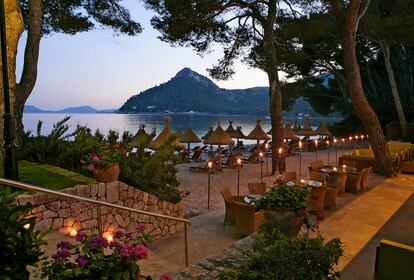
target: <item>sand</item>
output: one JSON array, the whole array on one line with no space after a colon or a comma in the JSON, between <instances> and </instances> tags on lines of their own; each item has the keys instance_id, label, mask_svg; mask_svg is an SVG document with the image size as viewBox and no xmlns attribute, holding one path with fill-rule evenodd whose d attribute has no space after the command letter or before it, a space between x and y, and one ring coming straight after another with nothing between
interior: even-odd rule
<instances>
[{"instance_id":1,"label":"sand","mask_svg":"<svg viewBox=\"0 0 414 280\"><path fill-rule=\"evenodd\" d=\"M206 162L198 162L200 163L181 164L177 166L178 171L177 175L180 182L180 190L184 192L191 192L184 199L185 208L187 217L191 217L209 211L207 208L208 186L208 176L207 172L191 172L189 166L195 166L204 165ZM223 188L228 187L231 189L233 194L237 194L237 168L224 168L222 172L217 171L211 175L210 192L210 210L219 208L225 204L220 192ZM309 173L307 167L310 162L316 159L316 152L302 152L301 155L290 156L286 158L287 171L296 171L299 177L304 178L308 177ZM244 164L240 171L240 194L248 194L248 190L247 186L248 182L260 182L261 178L261 164ZM268 186L272 185L275 180L277 175L271 176L271 164L265 160L262 166L263 170L263 180ZM317 151L317 158L324 161L325 164L328 164L328 150ZM335 165L337 164L335 150L333 147L329 152L329 165ZM338 149L337 154L338 158L343 152L350 152L352 149Z\"/></svg>"}]
</instances>

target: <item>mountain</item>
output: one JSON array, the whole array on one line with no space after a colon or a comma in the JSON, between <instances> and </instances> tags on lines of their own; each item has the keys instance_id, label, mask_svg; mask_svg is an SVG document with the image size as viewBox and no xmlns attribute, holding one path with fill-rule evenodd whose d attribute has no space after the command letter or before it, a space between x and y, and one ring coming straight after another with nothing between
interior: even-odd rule
<instances>
[{"instance_id":1,"label":"mountain","mask_svg":"<svg viewBox=\"0 0 414 280\"><path fill-rule=\"evenodd\" d=\"M32 105L26 105L24 108L24 113L60 113L64 114L89 113L110 113L115 112L118 110L116 109L98 110L90 106L84 105L86 106L70 107L59 110L44 110Z\"/></svg>"},{"instance_id":2,"label":"mountain","mask_svg":"<svg viewBox=\"0 0 414 280\"><path fill-rule=\"evenodd\" d=\"M183 113L190 112L199 113L222 114L268 115L268 108L269 100L267 87L258 87L243 89L225 89L221 88L208 78L197 73L189 68L184 68L168 81L158 86L153 87L129 98L118 111L121 113ZM290 107L289 111L285 112L285 116L297 116L298 113L308 114L312 116L319 116L304 98L298 97Z\"/></svg>"},{"instance_id":3,"label":"mountain","mask_svg":"<svg viewBox=\"0 0 414 280\"><path fill-rule=\"evenodd\" d=\"M39 113L46 112L41 109L35 106L31 105L26 105L24 108L24 112L27 113Z\"/></svg>"}]
</instances>

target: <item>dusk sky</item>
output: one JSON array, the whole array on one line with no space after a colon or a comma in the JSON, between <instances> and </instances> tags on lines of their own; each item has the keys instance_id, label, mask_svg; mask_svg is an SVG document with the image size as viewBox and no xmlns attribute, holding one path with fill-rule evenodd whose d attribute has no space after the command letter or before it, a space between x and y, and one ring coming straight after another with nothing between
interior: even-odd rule
<instances>
[{"instance_id":1,"label":"dusk sky","mask_svg":"<svg viewBox=\"0 0 414 280\"><path fill-rule=\"evenodd\" d=\"M144 90L168 80L184 67L189 67L201 74L207 75L206 69L215 63L222 54L221 48L216 47L214 52L203 57L198 56L191 48L173 48L157 39L158 33L150 25L150 19L154 14L145 9L140 1L128 0L124 3L130 10L134 19L141 23L144 28L143 32L136 37L120 36L114 36L112 30L98 29L73 36L58 34L42 38L40 50L39 71L37 82L34 90L26 104L38 106L43 109L59 109L71 106L90 105L98 109L119 108L127 98ZM236 74L232 80L216 83L220 86L226 88L243 88L267 85L267 77L261 70L249 68L241 63L236 64ZM18 74L21 69L25 37L20 40L18 63Z\"/></svg>"}]
</instances>

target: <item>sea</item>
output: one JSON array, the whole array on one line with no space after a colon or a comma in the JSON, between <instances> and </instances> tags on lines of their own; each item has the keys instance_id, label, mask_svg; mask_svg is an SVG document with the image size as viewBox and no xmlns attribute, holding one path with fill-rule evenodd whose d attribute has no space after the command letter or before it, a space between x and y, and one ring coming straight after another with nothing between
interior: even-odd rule
<instances>
[{"instance_id":1,"label":"sea","mask_svg":"<svg viewBox=\"0 0 414 280\"><path fill-rule=\"evenodd\" d=\"M105 134L110 130L114 130L120 133L128 131L134 134L138 131L140 123L145 125L145 129L149 134L154 128L158 135L164 127L163 114L129 114L107 113L90 113L88 114L71 114L71 119L67 122L69 125L69 132L72 132L78 124L87 126L94 131L98 129ZM174 130L178 130L184 131L190 126L199 137L203 136L208 130L209 126L215 128L219 122L225 130L228 126L231 120L235 128L240 126L245 136L255 127L257 119L260 119L262 127L266 132L270 130L270 118L266 116L240 115L218 115L196 114L174 114L169 116L171 117L171 123L170 127ZM46 135L50 133L54 124L66 117L69 114L53 113L25 113L23 119L24 129L35 134L37 129L37 122L42 121L42 127L41 134ZM311 124L314 128L318 127L321 122L328 124L334 123L342 120L337 118L311 118ZM285 118L283 122L292 124L296 122L302 126L304 121L303 117Z\"/></svg>"}]
</instances>

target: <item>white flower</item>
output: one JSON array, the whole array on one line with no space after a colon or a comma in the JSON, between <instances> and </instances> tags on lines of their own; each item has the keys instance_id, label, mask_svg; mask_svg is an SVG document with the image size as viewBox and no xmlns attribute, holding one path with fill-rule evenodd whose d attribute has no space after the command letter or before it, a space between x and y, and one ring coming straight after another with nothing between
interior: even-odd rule
<instances>
[{"instance_id":1,"label":"white flower","mask_svg":"<svg viewBox=\"0 0 414 280\"><path fill-rule=\"evenodd\" d=\"M296 184L292 181L289 181L287 184L287 186L292 187Z\"/></svg>"}]
</instances>

